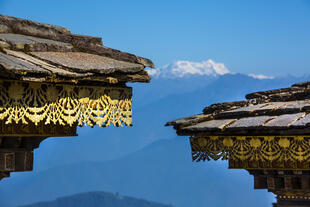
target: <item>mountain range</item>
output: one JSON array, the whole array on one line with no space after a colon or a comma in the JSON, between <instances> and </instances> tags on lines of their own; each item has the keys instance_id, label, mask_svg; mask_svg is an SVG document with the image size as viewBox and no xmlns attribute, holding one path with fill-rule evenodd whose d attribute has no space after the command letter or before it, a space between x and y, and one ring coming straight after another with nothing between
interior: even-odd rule
<instances>
[{"instance_id":1,"label":"mountain range","mask_svg":"<svg viewBox=\"0 0 310 207\"><path fill-rule=\"evenodd\" d=\"M253 191L253 177L243 170L227 170L227 162L192 163L190 149L188 138L173 138L169 139L157 141L139 151L115 160L104 162L84 162L56 167L37 173L23 173L22 176L14 177L6 180L7 183L2 183L0 190L1 194L1 206L18 206L43 201L49 201L61 197L91 191L106 191L163 203L169 203L177 207L194 206L232 206L245 207L250 205L255 206L268 206L273 196L264 191ZM17 199L12 199L15 194ZM252 201L256 201L254 205Z\"/></svg>"},{"instance_id":2,"label":"mountain range","mask_svg":"<svg viewBox=\"0 0 310 207\"><path fill-rule=\"evenodd\" d=\"M104 207L173 207L170 205L166 205L135 198L131 197L123 196L118 195L120 194L115 194L103 192L87 192L89 193L84 193L71 196L63 197L57 199L53 201L45 202L41 202L20 207L87 207L99 207L97 206Z\"/></svg>"},{"instance_id":3,"label":"mountain range","mask_svg":"<svg viewBox=\"0 0 310 207\"><path fill-rule=\"evenodd\" d=\"M165 122L189 115L201 113L205 106L218 102L238 100L244 99L245 94L256 91L287 87L296 82L310 80L310 76L298 77L291 76L277 77L260 76L260 78L245 74L233 74L220 65L222 73L202 74L188 74L181 77L155 76L150 84L133 84L133 127L121 128L82 128L78 130L79 136L74 138L52 138L45 140L35 152L35 166L33 172L12 174L11 178L2 180L0 184L0 206L11 207L38 202L52 200L65 196L92 191L106 191L145 199L163 203L171 203L174 207L217 206L236 206L241 207L250 205L254 207L265 206L270 206L274 196L263 190L253 190L253 177L243 170L227 170L227 161L192 163L188 137L176 137L174 130L164 127ZM168 66L165 70L173 70Z\"/></svg>"},{"instance_id":4,"label":"mountain range","mask_svg":"<svg viewBox=\"0 0 310 207\"><path fill-rule=\"evenodd\" d=\"M194 75L199 76L215 76L222 75L230 73L229 71L223 63L217 63L210 59L209 60L200 62L196 62L180 60L169 64L159 68L153 69L148 70L148 72L152 77L159 78L157 77L166 78L173 78L171 79L178 78L189 77Z\"/></svg>"}]
</instances>

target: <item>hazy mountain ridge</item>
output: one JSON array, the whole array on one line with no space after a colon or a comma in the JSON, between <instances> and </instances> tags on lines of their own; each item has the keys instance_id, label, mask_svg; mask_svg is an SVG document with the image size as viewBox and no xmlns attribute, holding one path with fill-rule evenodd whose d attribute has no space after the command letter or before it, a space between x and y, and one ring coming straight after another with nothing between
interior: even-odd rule
<instances>
[{"instance_id":1,"label":"hazy mountain ridge","mask_svg":"<svg viewBox=\"0 0 310 207\"><path fill-rule=\"evenodd\" d=\"M267 195L266 191L253 191L253 178L243 171L228 170L224 162L192 163L188 140L185 136L174 139L175 133L172 129L164 126L167 121L201 112L204 107L216 102L231 101L243 99L246 93L289 86L294 83L309 80L309 76L298 78L290 76L271 79L257 79L241 74L226 74L194 86L174 83L169 80L161 80L162 91L169 86L169 93L160 97L156 97L149 103L148 98L160 92L156 87L143 87L147 85L134 85L134 106L133 111L134 127L120 128L82 128L79 132L80 136L75 138L61 138L47 139L35 153L35 172L13 174L12 178L3 180L0 186L0 206L7 207L36 202L89 191L100 191L119 192L123 195L127 195L165 203L172 203L175 207L202 206L248 206L251 200L259 201L252 207L265 206L269 204L271 200L266 199ZM188 78L188 83L195 82L196 78ZM140 105L135 105L136 100L140 98ZM227 199L221 199L223 194L228 195ZM174 93L174 86L181 88ZM182 87L186 89L186 93L181 91ZM156 79L150 85L156 85ZM143 98L141 94L148 94ZM267 198L273 198L271 194ZM19 199L13 198L17 195ZM235 186L239 186L237 191ZM243 195L242 200L239 195Z\"/></svg>"},{"instance_id":2,"label":"hazy mountain ridge","mask_svg":"<svg viewBox=\"0 0 310 207\"><path fill-rule=\"evenodd\" d=\"M306 79L291 77L276 78L272 80L267 79L261 80L252 78L246 75L238 74L227 74L201 84L196 84L197 79L191 79L187 80L188 83L193 82L194 88L190 84L186 85L174 84L179 82L161 80L160 84L154 79L150 85L135 85L133 93L133 127L126 127L122 128L108 127L104 129L98 127L92 128L86 127L82 128L78 128L79 137L69 138L56 138L48 139L42 143L39 149L35 153L38 162L34 170L43 170L54 166L84 161L99 161L112 160L136 151L153 142L159 139L174 137L176 133L171 128L163 127L167 121L194 114L202 113L202 109L206 106L218 102L231 101L244 99L246 94L254 91L271 89L281 87L287 87L296 82L302 81ZM163 91L166 87L171 93L162 97L156 97L160 92L157 85L160 85ZM185 89L183 93L179 90L174 90L175 86ZM148 104L149 98L154 100ZM45 162L47 158L50 162Z\"/></svg>"},{"instance_id":3,"label":"hazy mountain ridge","mask_svg":"<svg viewBox=\"0 0 310 207\"><path fill-rule=\"evenodd\" d=\"M0 186L1 199L5 206L13 206L37 202L44 200L52 200L64 196L91 191L107 191L115 193L118 192L122 195L137 197L162 203L170 203L174 206L178 207L199 206L229 206L247 207L251 200L257 199L257 203L252 207L265 206L271 201L267 198L273 198L264 191L253 191L253 178L245 170L227 170L227 162L222 162L192 163L190 149L188 138L184 137L179 137L174 139L158 141L135 153L113 161L105 162L89 162L79 163L72 165L60 166L37 174L29 173L18 179L10 178L19 184L12 185L13 183ZM4 200L14 195L19 195L18 199ZM248 195L241 200L240 195Z\"/></svg>"},{"instance_id":4,"label":"hazy mountain ridge","mask_svg":"<svg viewBox=\"0 0 310 207\"><path fill-rule=\"evenodd\" d=\"M103 192L90 192L86 193L78 194L75 195L64 197L59 198L53 201L43 202L27 205L19 206L22 207L100 207L156 207L173 207L170 205L166 205L154 202L144 200L131 197L123 196L116 194L109 193Z\"/></svg>"}]
</instances>

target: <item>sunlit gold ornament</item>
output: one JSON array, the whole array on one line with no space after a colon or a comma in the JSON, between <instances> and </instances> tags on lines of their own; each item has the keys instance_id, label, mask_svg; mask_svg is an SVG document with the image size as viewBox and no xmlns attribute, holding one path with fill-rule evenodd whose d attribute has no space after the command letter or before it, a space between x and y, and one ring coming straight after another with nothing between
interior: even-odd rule
<instances>
[{"instance_id":1,"label":"sunlit gold ornament","mask_svg":"<svg viewBox=\"0 0 310 207\"><path fill-rule=\"evenodd\" d=\"M121 126L125 125L130 126L132 122L131 95L132 95L131 88L111 87L97 87L93 86L87 87L60 84L52 85L36 83L27 84L24 86L19 81L0 81L0 120L5 120L6 124L15 123L19 123L28 124L29 121L37 125L41 122L48 124L56 124L73 126L74 124L94 126L94 125L105 126L113 125L117 126ZM4 85L8 85L8 92L4 86Z\"/></svg>"},{"instance_id":2,"label":"sunlit gold ornament","mask_svg":"<svg viewBox=\"0 0 310 207\"><path fill-rule=\"evenodd\" d=\"M310 137L302 136L282 136L278 137L272 136L262 136L258 137L252 136L247 137L241 136L199 136L195 137L195 136L190 139L193 157L194 160L208 160L213 159L218 160L220 155L224 159L240 161L258 161L264 162L268 161L273 162L295 161L302 162L310 162Z\"/></svg>"}]
</instances>

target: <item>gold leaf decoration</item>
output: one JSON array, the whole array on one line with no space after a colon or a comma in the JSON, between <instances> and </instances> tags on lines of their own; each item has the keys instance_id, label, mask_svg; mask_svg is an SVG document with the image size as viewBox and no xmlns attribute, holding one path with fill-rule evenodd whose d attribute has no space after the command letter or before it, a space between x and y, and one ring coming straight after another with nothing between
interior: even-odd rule
<instances>
[{"instance_id":1,"label":"gold leaf decoration","mask_svg":"<svg viewBox=\"0 0 310 207\"><path fill-rule=\"evenodd\" d=\"M5 121L6 124L18 123L27 124L30 122L37 125L42 122L45 124L66 125L72 126L77 123L81 126L95 126L93 125L104 126L114 125L117 126L130 126L132 122L132 112L131 105L132 89L128 87L108 87L86 86L65 85L61 84L30 83L17 81L10 81L0 80L0 120Z\"/></svg>"},{"instance_id":2,"label":"gold leaf decoration","mask_svg":"<svg viewBox=\"0 0 310 207\"><path fill-rule=\"evenodd\" d=\"M217 160L221 158L225 160L228 159L231 161L275 162L310 162L310 136L251 136L247 137L231 136L196 136L190 138L193 160L197 161L214 159Z\"/></svg>"}]
</instances>

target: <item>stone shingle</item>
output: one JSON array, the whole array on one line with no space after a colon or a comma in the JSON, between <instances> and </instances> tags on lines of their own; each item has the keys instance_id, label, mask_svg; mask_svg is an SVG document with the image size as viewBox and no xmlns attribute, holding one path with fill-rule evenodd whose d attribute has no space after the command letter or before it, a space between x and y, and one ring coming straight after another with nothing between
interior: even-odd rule
<instances>
[{"instance_id":1,"label":"stone shingle","mask_svg":"<svg viewBox=\"0 0 310 207\"><path fill-rule=\"evenodd\" d=\"M0 78L5 78L9 77L15 80L27 80L45 82L59 82L86 83L93 82L105 84L123 84L127 82L150 82L150 77L144 69L146 67L154 67L152 61L135 55L103 46L101 38L82 35L71 34L69 30L63 27L46 24L18 18L0 15L0 63L1 67L0 74Z\"/></svg>"},{"instance_id":2,"label":"stone shingle","mask_svg":"<svg viewBox=\"0 0 310 207\"><path fill-rule=\"evenodd\" d=\"M188 121L186 126L180 121L168 122L167 125L173 125L179 135L193 135L202 133L212 135L226 135L230 136L239 135L292 135L305 134L310 133L309 127L310 125L310 118L309 114L310 110L310 85L308 81L307 83L296 84L289 88L288 88L257 92L250 94L246 96L247 100L234 102L221 103L213 104L207 107L203 110L204 114L208 119L196 121ZM188 120L195 119L195 115L185 119Z\"/></svg>"}]
</instances>

